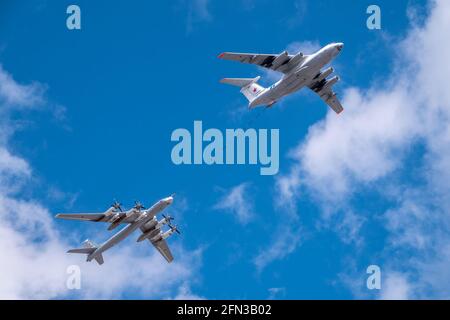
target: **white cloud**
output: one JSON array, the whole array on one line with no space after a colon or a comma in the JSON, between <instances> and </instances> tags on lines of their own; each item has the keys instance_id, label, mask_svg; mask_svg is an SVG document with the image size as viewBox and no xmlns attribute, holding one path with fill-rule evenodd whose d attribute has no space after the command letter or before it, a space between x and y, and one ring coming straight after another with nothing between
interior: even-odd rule
<instances>
[{"instance_id":1,"label":"white cloud","mask_svg":"<svg viewBox=\"0 0 450 320\"><path fill-rule=\"evenodd\" d=\"M421 231L421 229L431 227L432 230L438 226L429 226L436 221L427 219L430 214L429 210L426 206L421 206L420 201L416 201L412 200L414 196L410 194L405 197L405 201L397 208L387 210L384 215L386 222L386 227L390 232L390 237L389 241L391 245L396 247L409 246L420 250L426 248L432 240L432 234L428 234ZM417 193L417 197L421 197L421 195Z\"/></svg>"},{"instance_id":2,"label":"white cloud","mask_svg":"<svg viewBox=\"0 0 450 320\"><path fill-rule=\"evenodd\" d=\"M204 300L205 298L200 296L193 293L192 292L188 284L184 284L180 286L177 295L173 298L176 300Z\"/></svg>"},{"instance_id":3,"label":"white cloud","mask_svg":"<svg viewBox=\"0 0 450 320\"><path fill-rule=\"evenodd\" d=\"M5 147L0 147L0 177L4 180L6 176L15 177L28 177L31 173L31 169L28 163L23 159L19 157L12 155Z\"/></svg>"},{"instance_id":4,"label":"white cloud","mask_svg":"<svg viewBox=\"0 0 450 320\"><path fill-rule=\"evenodd\" d=\"M43 93L45 92L45 88L42 84L36 83L25 85L20 84L16 82L10 74L4 70L3 66L0 63L0 102L2 107L2 111L8 107L19 108L25 108L23 107L33 108L42 104L43 102Z\"/></svg>"},{"instance_id":5,"label":"white cloud","mask_svg":"<svg viewBox=\"0 0 450 320\"><path fill-rule=\"evenodd\" d=\"M409 298L411 289L409 284L406 278L402 274L396 273L390 273L384 281L381 290L381 299L388 300L405 300Z\"/></svg>"},{"instance_id":6,"label":"white cloud","mask_svg":"<svg viewBox=\"0 0 450 320\"><path fill-rule=\"evenodd\" d=\"M191 7L196 16L203 20L209 20L212 18L210 12L208 8L210 0L194 0L189 3L191 3Z\"/></svg>"},{"instance_id":7,"label":"white cloud","mask_svg":"<svg viewBox=\"0 0 450 320\"><path fill-rule=\"evenodd\" d=\"M328 221L338 214L350 211L364 219L353 206L352 199L356 196L375 193L392 206L383 214L382 225L388 233L386 247L377 255L388 261L386 267L393 276L387 278L381 298L398 298L449 297L450 290L442 288L450 287L450 272L441 266L446 265L450 230L450 184L450 92L447 78L450 73L450 43L443 41L442 30L450 30L450 5L448 1L436 0L429 3L429 14L426 19L411 22L411 27L406 38L396 44L397 54L393 62L394 68L386 80L376 82L369 88L348 88L343 95L344 114L337 116L330 111L324 120L310 127L306 138L291 152L292 164L288 171L277 179L277 203L288 203L293 212L299 195L308 193L323 211L322 219ZM355 234L360 234L361 220L347 223ZM329 223L331 228L339 232L339 227Z\"/></svg>"},{"instance_id":8,"label":"white cloud","mask_svg":"<svg viewBox=\"0 0 450 320\"><path fill-rule=\"evenodd\" d=\"M169 266L157 251L146 250L154 248L138 248L135 241L130 241L127 245L116 248L104 254L105 262L100 268L94 263L84 263L85 257L79 256L77 259L82 267L82 289L79 294L84 298L95 299L105 299L125 297L130 295L145 298L162 298L179 294L182 288L189 288L189 285L195 281L195 270L200 267L202 250L189 252L171 243L171 247L176 258ZM141 245L151 245L146 242Z\"/></svg>"},{"instance_id":9,"label":"white cloud","mask_svg":"<svg viewBox=\"0 0 450 320\"><path fill-rule=\"evenodd\" d=\"M297 26L301 24L307 12L307 1L303 0L295 0L293 4L293 8L291 16L287 19L287 26L291 28L297 27Z\"/></svg>"},{"instance_id":10,"label":"white cloud","mask_svg":"<svg viewBox=\"0 0 450 320\"><path fill-rule=\"evenodd\" d=\"M300 243L301 238L300 235L300 228L290 220L285 220L275 231L269 246L261 250L259 254L255 257L253 261L258 271L260 272L268 265L274 261L283 259L294 251Z\"/></svg>"},{"instance_id":11,"label":"white cloud","mask_svg":"<svg viewBox=\"0 0 450 320\"><path fill-rule=\"evenodd\" d=\"M188 251L178 245L171 243L176 260L170 265L146 242L139 246L134 241L128 246L119 246L105 253L105 264L100 267L94 263L86 263L83 255L69 255L65 252L70 248L80 246L77 239L74 243L75 234L68 232L61 233L56 227L53 216L41 202L33 199L25 199L21 196L25 183L28 188L33 185L33 176L31 166L26 160L10 151L11 135L15 128L10 125L10 113L15 111L15 117L25 109L45 108L44 86L38 83L23 85L16 81L0 66L0 111L2 116L0 122L0 251L2 255L0 266L0 299L42 299L72 297L87 298L117 298L138 295L145 298L154 298L190 294L190 285L196 278L195 274L201 263L202 250ZM78 263L81 268L81 290L69 291L66 286L67 277L67 267Z\"/></svg>"},{"instance_id":12,"label":"white cloud","mask_svg":"<svg viewBox=\"0 0 450 320\"><path fill-rule=\"evenodd\" d=\"M273 300L278 298L282 298L285 296L286 292L286 288L282 287L273 287L275 288L270 288L268 289L269 293L268 300Z\"/></svg>"},{"instance_id":13,"label":"white cloud","mask_svg":"<svg viewBox=\"0 0 450 320\"><path fill-rule=\"evenodd\" d=\"M286 49L289 53L294 54L301 52L306 55L312 54L313 53L317 51L321 48L320 42L316 40L312 41L310 40L306 40L304 41L296 41L292 42L288 45Z\"/></svg>"},{"instance_id":14,"label":"white cloud","mask_svg":"<svg viewBox=\"0 0 450 320\"><path fill-rule=\"evenodd\" d=\"M241 183L241 184L224 191L224 196L214 205L214 209L219 210L223 210L235 215L236 219L242 224L246 224L251 221L254 215L253 210L252 190L249 183Z\"/></svg>"},{"instance_id":15,"label":"white cloud","mask_svg":"<svg viewBox=\"0 0 450 320\"><path fill-rule=\"evenodd\" d=\"M211 21L213 17L209 10L210 0L184 0L184 6L186 6L187 17L186 24L186 29L187 33L192 32L195 24L202 22L207 22Z\"/></svg>"},{"instance_id":16,"label":"white cloud","mask_svg":"<svg viewBox=\"0 0 450 320\"><path fill-rule=\"evenodd\" d=\"M335 202L340 202L354 191L353 186L357 183L368 184L378 180L395 170L402 162L402 154L416 138L421 128L417 124L417 116L404 101L410 101L409 96L405 89L400 84L388 92L375 90L364 95L361 91L355 88L348 89L345 93L343 100L345 107L345 116L339 117L329 112L325 120L311 127L306 140L301 143L293 153L293 157L299 161L295 164L287 178L283 175L281 179L290 180L289 188L282 190L282 196L287 189L291 192L301 186L301 182L318 193L320 198Z\"/></svg>"}]
</instances>

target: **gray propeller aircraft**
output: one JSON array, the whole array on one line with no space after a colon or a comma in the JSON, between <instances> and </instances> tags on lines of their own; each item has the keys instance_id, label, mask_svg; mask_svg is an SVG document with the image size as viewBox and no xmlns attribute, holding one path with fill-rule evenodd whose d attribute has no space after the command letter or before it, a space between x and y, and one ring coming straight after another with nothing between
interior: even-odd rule
<instances>
[{"instance_id":1,"label":"gray propeller aircraft","mask_svg":"<svg viewBox=\"0 0 450 320\"><path fill-rule=\"evenodd\" d=\"M280 72L284 74L282 78L267 89L256 83L261 77L251 78L224 78L219 82L240 87L240 91L249 101L249 108L260 106L270 107L283 97L301 89L306 86L319 95L321 99L333 109L338 114L342 112L343 108L332 89L332 86L339 81L339 77L335 76L329 79L326 78L335 70L331 67L321 71L321 69L331 62L340 52L345 44L342 43L331 43L322 48L318 51L310 55L306 55L300 52L294 55L290 55L286 50L279 54L267 54L239 53L225 52L219 55L219 58L227 60L238 61L244 63L254 64L272 70Z\"/></svg>"},{"instance_id":2,"label":"gray propeller aircraft","mask_svg":"<svg viewBox=\"0 0 450 320\"><path fill-rule=\"evenodd\" d=\"M68 253L87 254L87 261L95 260L101 265L104 261L102 253L109 249L124 239L139 228L142 232L136 241L139 242L148 239L169 263L174 259L170 250L165 240L174 233L181 234L177 227L171 224L173 218L162 214L163 218L158 221L157 214L161 212L173 202L173 195L157 201L152 207L146 209L140 202L136 202L134 207L127 211L123 211L119 202L115 201L110 208L103 213L75 213L57 214L56 218L71 220L102 222L110 223L108 230L111 230L122 224L128 224L126 226L101 245L97 246L89 240L83 241L83 247L69 250ZM161 230L165 224L170 229L166 231Z\"/></svg>"}]
</instances>

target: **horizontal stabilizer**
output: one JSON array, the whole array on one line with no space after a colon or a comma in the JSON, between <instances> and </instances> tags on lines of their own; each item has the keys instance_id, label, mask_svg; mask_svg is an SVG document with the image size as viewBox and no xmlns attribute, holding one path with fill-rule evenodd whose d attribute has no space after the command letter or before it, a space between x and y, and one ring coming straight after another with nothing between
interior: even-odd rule
<instances>
[{"instance_id":1,"label":"horizontal stabilizer","mask_svg":"<svg viewBox=\"0 0 450 320\"><path fill-rule=\"evenodd\" d=\"M260 76L259 76L255 78L225 78L219 81L222 83L227 84L228 84L240 87L244 87L256 82L260 79Z\"/></svg>"},{"instance_id":2,"label":"horizontal stabilizer","mask_svg":"<svg viewBox=\"0 0 450 320\"><path fill-rule=\"evenodd\" d=\"M83 242L83 248L78 248L69 250L68 253L88 254L88 260L89 262L92 258L96 260L96 262L100 265L104 263L104 261L103 257L101 253L97 254L89 259L89 256L97 250L97 246L92 242L89 240L87 240Z\"/></svg>"},{"instance_id":3,"label":"horizontal stabilizer","mask_svg":"<svg viewBox=\"0 0 450 320\"><path fill-rule=\"evenodd\" d=\"M75 249L71 249L66 252L71 253L76 253L85 254L89 254L93 253L96 249L97 248L79 248Z\"/></svg>"}]
</instances>

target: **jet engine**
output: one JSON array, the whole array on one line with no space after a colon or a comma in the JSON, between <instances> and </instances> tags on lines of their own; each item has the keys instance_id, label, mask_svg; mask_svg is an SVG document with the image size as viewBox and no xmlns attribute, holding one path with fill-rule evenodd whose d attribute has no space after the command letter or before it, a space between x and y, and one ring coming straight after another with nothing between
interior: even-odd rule
<instances>
[{"instance_id":1,"label":"jet engine","mask_svg":"<svg viewBox=\"0 0 450 320\"><path fill-rule=\"evenodd\" d=\"M329 88L340 80L341 79L337 76L335 76L326 81L321 90L323 90Z\"/></svg>"},{"instance_id":2,"label":"jet engine","mask_svg":"<svg viewBox=\"0 0 450 320\"><path fill-rule=\"evenodd\" d=\"M319 82L328 77L334 70L332 67L329 67L322 72L318 74L314 80L318 82Z\"/></svg>"},{"instance_id":3,"label":"jet engine","mask_svg":"<svg viewBox=\"0 0 450 320\"><path fill-rule=\"evenodd\" d=\"M290 59L287 51L284 51L278 55L274 60L272 63L272 68L275 70L279 67L285 63Z\"/></svg>"}]
</instances>

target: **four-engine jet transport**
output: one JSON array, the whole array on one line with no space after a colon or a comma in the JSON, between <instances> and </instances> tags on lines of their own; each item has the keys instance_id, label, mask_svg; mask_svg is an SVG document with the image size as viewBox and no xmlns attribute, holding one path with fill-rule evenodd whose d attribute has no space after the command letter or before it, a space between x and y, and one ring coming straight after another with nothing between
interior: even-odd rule
<instances>
[{"instance_id":1,"label":"four-engine jet transport","mask_svg":"<svg viewBox=\"0 0 450 320\"><path fill-rule=\"evenodd\" d=\"M67 252L71 253L76 253L87 254L87 261L95 260L101 265L104 261L102 253L115 245L124 239L138 228L140 229L142 233L137 240L139 242L148 239L169 263L174 260L172 254L165 240L175 232L180 233L177 227L171 224L172 217L163 215L162 219L158 221L156 215L161 212L173 202L173 195L157 201L153 206L147 209L142 206L139 202L136 202L134 207L130 210L124 212L121 207L120 203L116 202L107 210L103 213L87 213L65 214L57 214L56 217L61 219L110 223L108 230L112 230L120 224L126 224L128 225L114 235L100 246L96 246L89 240L83 241L83 248L72 249ZM162 231L163 225L167 225L170 229L166 231Z\"/></svg>"},{"instance_id":2,"label":"four-engine jet transport","mask_svg":"<svg viewBox=\"0 0 450 320\"><path fill-rule=\"evenodd\" d=\"M226 52L219 55L220 59L230 60L259 65L259 66L283 73L284 75L280 80L267 89L256 83L261 77L251 78L224 78L220 82L240 87L243 94L249 101L249 108L253 108L257 106L265 106L270 107L283 97L292 93L306 86L319 95L321 99L331 107L338 114L344 110L332 89L332 86L339 81L339 77L335 76L329 79L326 78L335 70L331 67L323 71L320 70L332 61L340 52L344 46L343 43L332 43L327 45L315 53L310 55L305 55L301 52L294 55L289 54L285 51L279 54L268 54L238 53Z\"/></svg>"}]
</instances>

